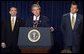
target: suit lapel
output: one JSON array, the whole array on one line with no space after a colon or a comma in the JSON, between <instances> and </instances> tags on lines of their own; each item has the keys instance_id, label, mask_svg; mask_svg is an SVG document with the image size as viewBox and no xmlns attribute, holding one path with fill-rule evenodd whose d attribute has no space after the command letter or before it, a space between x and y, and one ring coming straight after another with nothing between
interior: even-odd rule
<instances>
[{"instance_id":1,"label":"suit lapel","mask_svg":"<svg viewBox=\"0 0 84 54\"><path fill-rule=\"evenodd\" d=\"M71 30L72 28L71 24L70 13L68 16L68 21L66 22L69 22L70 28Z\"/></svg>"},{"instance_id":2,"label":"suit lapel","mask_svg":"<svg viewBox=\"0 0 84 54\"><path fill-rule=\"evenodd\" d=\"M42 20L42 16L40 15L39 21L39 25L40 25Z\"/></svg>"},{"instance_id":3,"label":"suit lapel","mask_svg":"<svg viewBox=\"0 0 84 54\"><path fill-rule=\"evenodd\" d=\"M18 18L16 18L14 29L15 31L16 27L19 27L18 21L19 22Z\"/></svg>"},{"instance_id":4,"label":"suit lapel","mask_svg":"<svg viewBox=\"0 0 84 54\"><path fill-rule=\"evenodd\" d=\"M74 29L78 29L77 28L80 22L80 19L77 13L75 25Z\"/></svg>"},{"instance_id":5,"label":"suit lapel","mask_svg":"<svg viewBox=\"0 0 84 54\"><path fill-rule=\"evenodd\" d=\"M29 23L32 25L30 27L33 27L33 15L30 17L30 22ZM31 23L30 22L31 22Z\"/></svg>"},{"instance_id":6,"label":"suit lapel","mask_svg":"<svg viewBox=\"0 0 84 54\"><path fill-rule=\"evenodd\" d=\"M11 31L12 31L11 22L11 17L9 17L8 20L8 26Z\"/></svg>"}]
</instances>

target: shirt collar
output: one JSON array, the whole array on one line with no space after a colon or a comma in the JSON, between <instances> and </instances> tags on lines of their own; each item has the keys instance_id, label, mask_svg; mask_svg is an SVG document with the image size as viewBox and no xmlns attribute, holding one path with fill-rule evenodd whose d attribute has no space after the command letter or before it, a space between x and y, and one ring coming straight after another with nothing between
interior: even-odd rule
<instances>
[{"instance_id":1,"label":"shirt collar","mask_svg":"<svg viewBox=\"0 0 84 54\"><path fill-rule=\"evenodd\" d=\"M41 17L39 16L41 15L37 16L37 18ZM36 17L35 14L34 17Z\"/></svg>"},{"instance_id":2,"label":"shirt collar","mask_svg":"<svg viewBox=\"0 0 84 54\"><path fill-rule=\"evenodd\" d=\"M77 15L77 13L74 13L74 15ZM71 12L69 13L72 15L73 15Z\"/></svg>"},{"instance_id":3,"label":"shirt collar","mask_svg":"<svg viewBox=\"0 0 84 54\"><path fill-rule=\"evenodd\" d=\"M11 18L16 18L16 16L11 16Z\"/></svg>"},{"instance_id":4,"label":"shirt collar","mask_svg":"<svg viewBox=\"0 0 84 54\"><path fill-rule=\"evenodd\" d=\"M34 14L33 18L34 22L36 20L36 16ZM37 20L39 20L40 16L41 15L37 16Z\"/></svg>"}]
</instances>

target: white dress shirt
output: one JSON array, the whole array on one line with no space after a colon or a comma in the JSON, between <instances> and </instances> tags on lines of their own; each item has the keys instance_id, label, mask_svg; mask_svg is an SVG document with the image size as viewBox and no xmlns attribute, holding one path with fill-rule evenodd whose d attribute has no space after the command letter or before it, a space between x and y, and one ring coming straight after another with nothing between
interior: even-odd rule
<instances>
[{"instance_id":1,"label":"white dress shirt","mask_svg":"<svg viewBox=\"0 0 84 54\"><path fill-rule=\"evenodd\" d=\"M40 14L39 16L35 16L34 14L33 19L33 21L37 21L36 20L38 21L40 17Z\"/></svg>"},{"instance_id":2,"label":"white dress shirt","mask_svg":"<svg viewBox=\"0 0 84 54\"><path fill-rule=\"evenodd\" d=\"M11 22L14 17L14 26L16 21L16 16L11 16Z\"/></svg>"},{"instance_id":3,"label":"white dress shirt","mask_svg":"<svg viewBox=\"0 0 84 54\"><path fill-rule=\"evenodd\" d=\"M11 16L11 22L14 17L14 25L16 21L16 16Z\"/></svg>"},{"instance_id":4,"label":"white dress shirt","mask_svg":"<svg viewBox=\"0 0 84 54\"><path fill-rule=\"evenodd\" d=\"M77 13L74 13L74 22L76 22L76 19ZM72 15L73 15L70 11L70 19L72 23Z\"/></svg>"}]
</instances>

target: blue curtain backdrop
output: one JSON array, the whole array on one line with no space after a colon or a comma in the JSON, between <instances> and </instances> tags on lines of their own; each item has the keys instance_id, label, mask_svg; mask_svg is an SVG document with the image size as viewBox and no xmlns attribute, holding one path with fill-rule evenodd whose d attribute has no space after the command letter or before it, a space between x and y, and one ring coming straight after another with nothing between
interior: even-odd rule
<instances>
[{"instance_id":1,"label":"blue curtain backdrop","mask_svg":"<svg viewBox=\"0 0 84 54\"><path fill-rule=\"evenodd\" d=\"M54 47L52 47L52 51L55 52L59 52L60 50L61 48L62 50L63 45L62 34L61 33L60 26L62 15L69 12L70 8L71 1L40 1L39 3L41 7L41 11L42 15L43 15L47 16L50 20L51 26L52 26L56 29L55 30L53 34L54 43ZM9 14L9 8L13 6L16 6L18 10L18 14L17 15L23 19L26 20L27 19L30 14L31 16L31 5L37 2L38 1L1 1L1 18L2 18L6 19ZM83 15L83 2L81 1L77 1L79 6L79 13Z\"/></svg>"}]
</instances>

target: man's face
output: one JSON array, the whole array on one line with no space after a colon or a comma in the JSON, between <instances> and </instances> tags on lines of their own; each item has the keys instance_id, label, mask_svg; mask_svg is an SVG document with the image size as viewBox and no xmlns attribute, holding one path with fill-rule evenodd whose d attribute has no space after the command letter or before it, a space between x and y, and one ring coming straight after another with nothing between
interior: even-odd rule
<instances>
[{"instance_id":1,"label":"man's face","mask_svg":"<svg viewBox=\"0 0 84 54\"><path fill-rule=\"evenodd\" d=\"M73 12L73 14L77 12L78 12L78 10L77 5L71 5L71 9L70 10L72 14Z\"/></svg>"},{"instance_id":2,"label":"man's face","mask_svg":"<svg viewBox=\"0 0 84 54\"><path fill-rule=\"evenodd\" d=\"M32 8L32 12L35 16L39 16L40 15L40 11L39 7L34 7Z\"/></svg>"},{"instance_id":3,"label":"man's face","mask_svg":"<svg viewBox=\"0 0 84 54\"><path fill-rule=\"evenodd\" d=\"M17 9L13 7L9 9L11 10L9 12L11 16L16 16L17 12Z\"/></svg>"}]
</instances>

